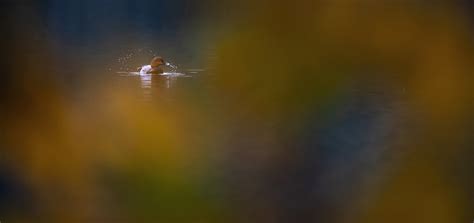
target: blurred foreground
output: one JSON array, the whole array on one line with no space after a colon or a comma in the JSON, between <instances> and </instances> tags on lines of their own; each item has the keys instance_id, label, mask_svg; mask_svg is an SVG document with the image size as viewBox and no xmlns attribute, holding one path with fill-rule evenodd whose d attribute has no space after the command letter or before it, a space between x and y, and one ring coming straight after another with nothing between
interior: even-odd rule
<instances>
[{"instance_id":1,"label":"blurred foreground","mask_svg":"<svg viewBox=\"0 0 474 223\"><path fill-rule=\"evenodd\" d=\"M208 18L200 20L214 43L198 55L207 71L188 80L180 80L169 90L157 79L146 94L152 99L143 100L139 80L122 79L101 69L110 65L96 58L110 59L117 55L102 48L104 55L89 54L72 46L59 45L44 29L49 22L41 20L39 3L3 3L5 39L1 42L5 57L0 87L1 94L0 125L0 222L404 222L473 222L474 212L473 87L473 14L460 3L428 3L424 1L313 1L247 0L222 3L203 2L200 11L208 6ZM128 38L116 39L115 34L105 35L105 42L128 44ZM189 35L199 33L195 27L182 31ZM175 55L176 60L196 62Z\"/></svg>"}]
</instances>

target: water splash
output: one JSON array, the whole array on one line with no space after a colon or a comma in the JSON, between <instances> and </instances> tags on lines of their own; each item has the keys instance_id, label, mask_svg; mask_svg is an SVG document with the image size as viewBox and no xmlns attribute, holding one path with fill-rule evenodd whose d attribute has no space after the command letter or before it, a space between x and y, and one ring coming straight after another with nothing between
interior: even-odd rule
<instances>
[{"instance_id":1,"label":"water splash","mask_svg":"<svg viewBox=\"0 0 474 223\"><path fill-rule=\"evenodd\" d=\"M166 62L165 65L170 68L172 69L170 71L173 73L177 73L178 67L178 66L173 64L169 62Z\"/></svg>"},{"instance_id":2,"label":"water splash","mask_svg":"<svg viewBox=\"0 0 474 223\"><path fill-rule=\"evenodd\" d=\"M119 56L116 60L113 66L114 67L118 69L120 71L128 71L126 72L136 71L136 68L145 64L143 61L148 61L152 58L157 55L157 54L158 53L151 49L143 48L138 48L134 49L130 49L125 51L122 56Z\"/></svg>"}]
</instances>

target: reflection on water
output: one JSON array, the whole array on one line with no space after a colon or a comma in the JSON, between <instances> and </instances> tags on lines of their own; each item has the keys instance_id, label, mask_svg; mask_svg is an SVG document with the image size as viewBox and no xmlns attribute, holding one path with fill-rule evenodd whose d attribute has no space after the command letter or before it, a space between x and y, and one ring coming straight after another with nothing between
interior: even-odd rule
<instances>
[{"instance_id":1,"label":"reflection on water","mask_svg":"<svg viewBox=\"0 0 474 223\"><path fill-rule=\"evenodd\" d=\"M150 75L140 75L141 85L142 90L143 88L143 94L144 100L149 100L151 99L152 87L152 76Z\"/></svg>"},{"instance_id":2,"label":"reflection on water","mask_svg":"<svg viewBox=\"0 0 474 223\"><path fill-rule=\"evenodd\" d=\"M166 72L162 74L156 75L152 74L146 75L141 75L137 72L117 72L122 79L121 82L125 82L128 87L132 89L140 89L140 94L139 98L143 99L145 101L151 101L155 98L164 98L171 99L174 88L179 88L179 82L183 82L193 78L193 75L200 73L196 71L205 71L202 69L192 69L192 73L188 74L176 72ZM177 69L177 65L172 68ZM139 83L136 81L139 80Z\"/></svg>"}]
</instances>

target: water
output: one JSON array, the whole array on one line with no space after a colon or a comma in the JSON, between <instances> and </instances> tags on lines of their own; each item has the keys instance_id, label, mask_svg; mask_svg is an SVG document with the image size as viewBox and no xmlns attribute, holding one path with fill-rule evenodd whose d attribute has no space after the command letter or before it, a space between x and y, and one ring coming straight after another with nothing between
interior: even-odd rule
<instances>
[{"instance_id":1,"label":"water","mask_svg":"<svg viewBox=\"0 0 474 223\"><path fill-rule=\"evenodd\" d=\"M117 71L115 75L120 77L120 82L130 89L134 89L135 92L138 93L137 98L147 102L151 102L155 99L160 99L173 100L176 91L182 90L183 86L187 83L191 81L206 70L199 68L180 70L178 66L170 61L165 61L164 73L157 75L152 74L148 75L143 75L133 70L137 70L135 64L138 64L137 58L150 57L158 56L158 54L152 50L140 49L132 50L125 55L117 59L119 71Z\"/></svg>"}]
</instances>

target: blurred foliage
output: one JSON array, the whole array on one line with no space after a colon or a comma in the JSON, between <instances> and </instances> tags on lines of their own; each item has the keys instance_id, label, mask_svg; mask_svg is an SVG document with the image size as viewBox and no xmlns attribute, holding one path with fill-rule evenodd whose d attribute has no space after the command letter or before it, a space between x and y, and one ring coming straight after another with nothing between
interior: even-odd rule
<instances>
[{"instance_id":1,"label":"blurred foliage","mask_svg":"<svg viewBox=\"0 0 474 223\"><path fill-rule=\"evenodd\" d=\"M8 31L2 43L6 65L1 82L0 139L0 220L8 222L352 222L471 222L474 217L472 149L473 111L472 77L473 65L472 22L461 4L451 2L346 0L326 1L245 0L220 2L205 1L216 21L208 20L210 28L214 25L215 52L202 52L203 59L212 54L207 66L208 72L167 101L165 91L151 103L138 100L133 88L105 75L94 67L72 70L62 69L61 58L75 52L54 53L54 40L41 30L44 24L36 20L35 8L23 5L7 8L3 29ZM81 76L73 86L64 83L72 75ZM99 63L84 56L78 64Z\"/></svg>"}]
</instances>

